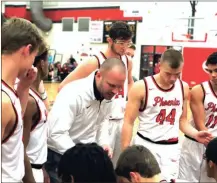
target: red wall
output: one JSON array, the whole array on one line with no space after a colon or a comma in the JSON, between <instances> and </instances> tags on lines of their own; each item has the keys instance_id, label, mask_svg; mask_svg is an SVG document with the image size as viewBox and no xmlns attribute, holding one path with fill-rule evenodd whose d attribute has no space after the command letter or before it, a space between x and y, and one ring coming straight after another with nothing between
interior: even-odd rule
<instances>
[{"instance_id":1,"label":"red wall","mask_svg":"<svg viewBox=\"0 0 217 183\"><path fill-rule=\"evenodd\" d=\"M167 46L156 46L155 54L156 53L160 53L161 54L165 51L167 50Z\"/></svg>"},{"instance_id":2,"label":"red wall","mask_svg":"<svg viewBox=\"0 0 217 183\"><path fill-rule=\"evenodd\" d=\"M135 20L142 21L142 17L124 17L123 15L123 11L119 9L121 8L119 7L96 7L92 8L75 8L49 9L45 9L44 12L45 16L49 18L55 22L61 22L63 17L74 17L75 21L79 17L91 17L91 20L126 20L124 21L131 20ZM24 18L28 20L31 20L31 16L30 11L26 9L26 6L9 6L9 5L5 7L5 15L8 17L16 16L22 18Z\"/></svg>"},{"instance_id":3,"label":"red wall","mask_svg":"<svg viewBox=\"0 0 217 183\"><path fill-rule=\"evenodd\" d=\"M217 48L195 48L185 47L183 48L184 66L182 76L183 81L186 81L189 85L189 87L193 87L193 86L202 82L209 79L208 74L202 69L202 65L205 60L207 59L210 54L217 51ZM194 82L195 82L195 84L191 83Z\"/></svg>"}]
</instances>

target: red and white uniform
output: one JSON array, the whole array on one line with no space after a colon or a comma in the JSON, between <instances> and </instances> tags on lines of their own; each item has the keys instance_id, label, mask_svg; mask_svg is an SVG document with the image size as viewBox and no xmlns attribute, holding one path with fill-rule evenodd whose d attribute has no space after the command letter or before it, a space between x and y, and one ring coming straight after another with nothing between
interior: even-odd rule
<instances>
[{"instance_id":1,"label":"red and white uniform","mask_svg":"<svg viewBox=\"0 0 217 183\"><path fill-rule=\"evenodd\" d=\"M16 121L13 128L8 136L4 139L2 139L2 169L2 182L22 182L22 181L24 174L24 148L22 140L23 132L22 107L21 109L21 106L20 101L17 95L14 90L3 81L2 82L2 91L6 93L10 99L16 115Z\"/></svg>"},{"instance_id":2,"label":"red and white uniform","mask_svg":"<svg viewBox=\"0 0 217 183\"><path fill-rule=\"evenodd\" d=\"M189 181L198 182L215 182L215 180L208 177L207 178L206 165L206 161L203 160L203 156L205 152L206 147L202 144L197 142L193 139L192 139L187 136L185 137L182 147L180 162L179 178L184 179L188 178ZM213 136L217 136L217 95L214 91L209 81L206 81L201 84L204 94L204 98L205 120L205 124L208 129L208 131L212 133ZM190 121L193 127L194 126L195 126L194 120L192 117Z\"/></svg>"},{"instance_id":3,"label":"red and white uniform","mask_svg":"<svg viewBox=\"0 0 217 183\"><path fill-rule=\"evenodd\" d=\"M38 182L42 182L44 181L43 172L41 168L46 161L47 159L47 142L48 134L47 115L47 110L45 105L40 96L32 90L30 89L29 93L34 99L36 103L38 110L40 114L39 120L36 123L32 124L30 135L30 137L28 145L26 149L27 157L28 155L31 164L34 177L37 183Z\"/></svg>"},{"instance_id":4,"label":"red and white uniform","mask_svg":"<svg viewBox=\"0 0 217 183\"><path fill-rule=\"evenodd\" d=\"M124 115L126 104L127 95L128 91L128 57L125 55L121 56L120 55L120 60L122 60L126 67L126 79L124 84L124 88L115 96L115 99L113 103L112 112L110 119L109 128L110 141L110 145L114 152L113 153L112 161L115 167L115 165L121 152L121 141L120 136L122 128ZM107 59L104 53L102 52L98 52L98 53L94 55L97 59L98 61L99 67L100 69L100 65Z\"/></svg>"},{"instance_id":5,"label":"red and white uniform","mask_svg":"<svg viewBox=\"0 0 217 183\"><path fill-rule=\"evenodd\" d=\"M179 130L179 121L182 114L183 103L184 97L184 93L183 84L181 80L177 80L171 88L167 90L163 89L158 85L153 76L148 77L144 78L145 88L145 104L143 109L140 109L139 118L139 125L137 134L133 143L143 145L151 150L156 157L161 169L163 177L167 180L177 178L178 174L179 146L178 142Z\"/></svg>"}]
</instances>

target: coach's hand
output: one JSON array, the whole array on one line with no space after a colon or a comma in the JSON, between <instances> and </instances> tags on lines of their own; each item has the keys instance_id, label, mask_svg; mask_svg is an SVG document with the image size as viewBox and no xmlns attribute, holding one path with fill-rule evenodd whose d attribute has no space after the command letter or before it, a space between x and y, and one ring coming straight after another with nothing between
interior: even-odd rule
<instances>
[{"instance_id":1,"label":"coach's hand","mask_svg":"<svg viewBox=\"0 0 217 183\"><path fill-rule=\"evenodd\" d=\"M198 131L195 137L195 141L196 140L201 143L205 145L207 145L210 141L211 139L212 141L213 137L211 133L207 131Z\"/></svg>"},{"instance_id":2,"label":"coach's hand","mask_svg":"<svg viewBox=\"0 0 217 183\"><path fill-rule=\"evenodd\" d=\"M112 148L107 145L104 145L102 146L105 151L107 152L109 157L112 158L113 154Z\"/></svg>"}]
</instances>

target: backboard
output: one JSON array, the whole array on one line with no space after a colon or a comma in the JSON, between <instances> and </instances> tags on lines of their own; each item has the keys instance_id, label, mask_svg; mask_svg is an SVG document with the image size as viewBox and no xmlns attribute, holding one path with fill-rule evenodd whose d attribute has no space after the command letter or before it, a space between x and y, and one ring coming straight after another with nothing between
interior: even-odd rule
<instances>
[{"instance_id":1,"label":"backboard","mask_svg":"<svg viewBox=\"0 0 217 183\"><path fill-rule=\"evenodd\" d=\"M208 33L207 27L208 29L207 22L202 18L189 17L187 18L181 18L175 19L174 23L172 27L172 31L171 36L172 42L192 42L203 43L207 42L207 38L208 36L207 31Z\"/></svg>"}]
</instances>

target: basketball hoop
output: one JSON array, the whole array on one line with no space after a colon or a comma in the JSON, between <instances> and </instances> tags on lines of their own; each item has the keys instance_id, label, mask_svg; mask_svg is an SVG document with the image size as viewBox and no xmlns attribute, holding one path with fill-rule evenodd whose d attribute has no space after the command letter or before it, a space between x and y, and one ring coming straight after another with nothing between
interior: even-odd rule
<instances>
[{"instance_id":1,"label":"basketball hoop","mask_svg":"<svg viewBox=\"0 0 217 183\"><path fill-rule=\"evenodd\" d=\"M175 20L172 30L172 41L175 42L200 42L202 43L207 42L207 31L204 29L206 28L205 23L206 23L204 19L205 18L201 18L189 17L187 18L179 18ZM194 26L192 27L189 25L191 21L194 21ZM189 31L193 32L193 34L189 33Z\"/></svg>"}]
</instances>

